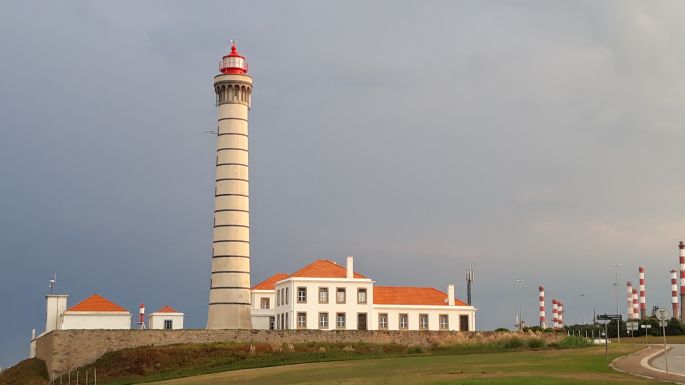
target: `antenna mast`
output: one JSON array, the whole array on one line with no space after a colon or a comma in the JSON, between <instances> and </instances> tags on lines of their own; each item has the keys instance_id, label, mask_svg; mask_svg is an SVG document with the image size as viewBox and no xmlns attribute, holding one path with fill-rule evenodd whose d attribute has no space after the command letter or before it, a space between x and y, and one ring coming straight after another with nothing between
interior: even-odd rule
<instances>
[{"instance_id":1,"label":"antenna mast","mask_svg":"<svg viewBox=\"0 0 685 385\"><path fill-rule=\"evenodd\" d=\"M57 282L56 275L56 273L54 273L53 278L49 280L49 284L50 294L52 295Z\"/></svg>"},{"instance_id":2,"label":"antenna mast","mask_svg":"<svg viewBox=\"0 0 685 385\"><path fill-rule=\"evenodd\" d=\"M472 298L471 294L472 290L472 282L473 284L475 278L474 271L474 265L469 263L466 267L466 271L467 293L467 302L470 306L472 303Z\"/></svg>"}]
</instances>

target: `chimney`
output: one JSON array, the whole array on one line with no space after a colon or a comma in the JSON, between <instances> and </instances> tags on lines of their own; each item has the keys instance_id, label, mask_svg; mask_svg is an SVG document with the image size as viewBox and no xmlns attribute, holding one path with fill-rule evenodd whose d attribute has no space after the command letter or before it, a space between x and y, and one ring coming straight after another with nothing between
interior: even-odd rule
<instances>
[{"instance_id":1,"label":"chimney","mask_svg":"<svg viewBox=\"0 0 685 385\"><path fill-rule=\"evenodd\" d=\"M448 306L455 306L455 287L453 284L449 284L451 285L448 285Z\"/></svg>"},{"instance_id":2,"label":"chimney","mask_svg":"<svg viewBox=\"0 0 685 385\"><path fill-rule=\"evenodd\" d=\"M354 269L353 258L352 256L348 256L347 258L346 269L346 278L350 279L354 278Z\"/></svg>"}]
</instances>

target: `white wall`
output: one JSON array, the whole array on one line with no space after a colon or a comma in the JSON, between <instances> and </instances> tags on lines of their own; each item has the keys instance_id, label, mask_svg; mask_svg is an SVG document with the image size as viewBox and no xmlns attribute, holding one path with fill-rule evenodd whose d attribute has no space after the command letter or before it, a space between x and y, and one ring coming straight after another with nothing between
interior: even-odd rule
<instances>
[{"instance_id":1,"label":"white wall","mask_svg":"<svg viewBox=\"0 0 685 385\"><path fill-rule=\"evenodd\" d=\"M419 314L428 314L429 326L428 330L440 330L439 325L439 315L444 314L448 315L448 330L455 331L459 331L459 315L469 315L469 331L475 330L475 310L473 307L455 306L432 306L410 305L374 305L373 308L372 330L378 330L378 322L379 314L385 313L388 314L388 330L399 330L399 314L408 314L408 326L407 330L419 330Z\"/></svg>"},{"instance_id":2,"label":"white wall","mask_svg":"<svg viewBox=\"0 0 685 385\"><path fill-rule=\"evenodd\" d=\"M63 324L62 329L66 330L73 329L131 329L131 314L127 312L77 312L65 311L63 319Z\"/></svg>"},{"instance_id":3,"label":"white wall","mask_svg":"<svg viewBox=\"0 0 685 385\"><path fill-rule=\"evenodd\" d=\"M148 320L148 329L164 329L164 320L172 320L172 330L183 329L184 317L184 313L153 312L149 315Z\"/></svg>"},{"instance_id":4,"label":"white wall","mask_svg":"<svg viewBox=\"0 0 685 385\"><path fill-rule=\"evenodd\" d=\"M327 330L336 330L336 313L346 313L346 330L357 330L358 313L367 313L367 326L371 331L372 325L373 281L369 279L321 278L292 277L278 283L276 287L277 291L288 287L289 300L287 304L277 305L275 311L276 317L283 313L289 313L287 329L297 329L297 313L302 312L307 313L307 329L319 329L319 313L327 311L329 323ZM297 287L303 287L307 289L307 303L297 303ZM328 287L329 300L327 304L319 303L319 287ZM357 292L358 288L365 288L367 292L367 300L365 304L358 304L357 299ZM337 288L346 288L346 301L342 304L337 303L336 298Z\"/></svg>"},{"instance_id":5,"label":"white wall","mask_svg":"<svg viewBox=\"0 0 685 385\"><path fill-rule=\"evenodd\" d=\"M57 329L58 330L62 328L63 318L64 313L67 309L68 295L55 295L51 294L46 296L46 324L45 331L46 333L53 330Z\"/></svg>"},{"instance_id":6,"label":"white wall","mask_svg":"<svg viewBox=\"0 0 685 385\"><path fill-rule=\"evenodd\" d=\"M252 326L253 329L257 329L268 330L270 325L270 317L275 317L275 290L252 290L251 293L252 306L251 310ZM269 309L261 309L261 304L262 298L269 298Z\"/></svg>"}]
</instances>

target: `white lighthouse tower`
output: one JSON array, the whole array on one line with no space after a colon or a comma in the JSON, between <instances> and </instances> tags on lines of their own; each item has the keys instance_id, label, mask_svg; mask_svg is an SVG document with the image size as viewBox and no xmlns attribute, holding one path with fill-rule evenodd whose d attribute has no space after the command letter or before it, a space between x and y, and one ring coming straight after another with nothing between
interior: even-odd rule
<instances>
[{"instance_id":1,"label":"white lighthouse tower","mask_svg":"<svg viewBox=\"0 0 685 385\"><path fill-rule=\"evenodd\" d=\"M247 75L248 67L245 58L238 53L234 42L229 54L224 56L220 64L220 74L215 76L214 85L218 115L215 194L215 205L210 290L207 329L251 329L249 217L248 139L248 112L251 104L252 78Z\"/></svg>"}]
</instances>

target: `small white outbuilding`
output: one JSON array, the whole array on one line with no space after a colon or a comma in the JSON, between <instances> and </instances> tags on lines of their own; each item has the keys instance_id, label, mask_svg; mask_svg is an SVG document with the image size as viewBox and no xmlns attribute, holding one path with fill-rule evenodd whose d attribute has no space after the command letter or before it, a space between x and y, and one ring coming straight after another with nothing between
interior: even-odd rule
<instances>
[{"instance_id":1,"label":"small white outbuilding","mask_svg":"<svg viewBox=\"0 0 685 385\"><path fill-rule=\"evenodd\" d=\"M77 329L131 329L131 315L126 309L99 295L94 294L77 304L69 308L62 314L61 327L57 327L62 330Z\"/></svg>"},{"instance_id":2,"label":"small white outbuilding","mask_svg":"<svg viewBox=\"0 0 685 385\"><path fill-rule=\"evenodd\" d=\"M184 313L179 312L168 305L166 305L157 311L150 314L148 325L149 329L157 329L170 330L183 329Z\"/></svg>"}]
</instances>

